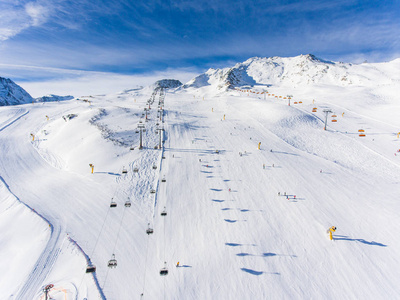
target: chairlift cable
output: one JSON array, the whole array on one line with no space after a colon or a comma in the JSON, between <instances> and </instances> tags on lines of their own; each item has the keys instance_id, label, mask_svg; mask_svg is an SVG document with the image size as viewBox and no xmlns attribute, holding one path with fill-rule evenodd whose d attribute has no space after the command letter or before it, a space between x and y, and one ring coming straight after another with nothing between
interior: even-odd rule
<instances>
[{"instance_id":1,"label":"chairlift cable","mask_svg":"<svg viewBox=\"0 0 400 300\"><path fill-rule=\"evenodd\" d=\"M112 253L115 253L116 245L117 247L117 241L118 243L120 233L122 226L125 213L125 212L127 209L125 206L123 213L120 224L117 234L117 237L115 243L114 248Z\"/></svg>"},{"instance_id":2,"label":"chairlift cable","mask_svg":"<svg viewBox=\"0 0 400 300\"><path fill-rule=\"evenodd\" d=\"M143 295L145 290L146 276L147 267L148 255L148 250L150 235L148 235L147 240L146 250L145 263L144 269L143 286L142 295Z\"/></svg>"},{"instance_id":3,"label":"chairlift cable","mask_svg":"<svg viewBox=\"0 0 400 300\"><path fill-rule=\"evenodd\" d=\"M120 223L119 228L118 230L116 239L112 253L114 254L116 249L117 243L118 242L120 233L122 226L125 213L125 212L127 208L125 206L123 213ZM108 276L110 268L107 268L107 270L103 285L103 289L104 289Z\"/></svg>"},{"instance_id":4,"label":"chairlift cable","mask_svg":"<svg viewBox=\"0 0 400 300\"><path fill-rule=\"evenodd\" d=\"M110 206L109 206L104 220L100 230L99 234L97 238L93 249L90 257L93 257L94 253L96 248L102 232L108 216L110 210Z\"/></svg>"}]
</instances>

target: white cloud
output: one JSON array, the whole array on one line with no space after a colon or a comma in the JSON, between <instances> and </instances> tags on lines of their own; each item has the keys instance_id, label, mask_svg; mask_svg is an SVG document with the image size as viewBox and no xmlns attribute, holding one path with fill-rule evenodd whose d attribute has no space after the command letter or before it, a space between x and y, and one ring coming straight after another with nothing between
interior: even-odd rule
<instances>
[{"instance_id":1,"label":"white cloud","mask_svg":"<svg viewBox=\"0 0 400 300\"><path fill-rule=\"evenodd\" d=\"M0 76L5 74L25 89L34 97L42 96L47 94L68 95L72 95L77 97L90 94L104 94L115 93L138 86L144 86L152 84L156 81L162 79L177 79L185 83L200 73L200 71L194 68L167 69L167 70L142 74L128 75L104 72L83 71L67 69L11 65L0 64ZM38 77L31 77L29 81L25 81L30 75Z\"/></svg>"},{"instance_id":2,"label":"white cloud","mask_svg":"<svg viewBox=\"0 0 400 300\"><path fill-rule=\"evenodd\" d=\"M38 26L46 22L49 16L50 10L46 7L37 3L33 2L30 2L25 5L25 10L27 14L31 19L31 22L30 22L32 26Z\"/></svg>"},{"instance_id":3,"label":"white cloud","mask_svg":"<svg viewBox=\"0 0 400 300\"><path fill-rule=\"evenodd\" d=\"M7 2L0 3L0 41L4 41L18 34L24 30L30 27L35 26L39 26L45 23L48 19L51 13L50 5L43 1L37 1L35 2L31 1L23 5L22 3L17 1L13 2L5 1Z\"/></svg>"}]
</instances>

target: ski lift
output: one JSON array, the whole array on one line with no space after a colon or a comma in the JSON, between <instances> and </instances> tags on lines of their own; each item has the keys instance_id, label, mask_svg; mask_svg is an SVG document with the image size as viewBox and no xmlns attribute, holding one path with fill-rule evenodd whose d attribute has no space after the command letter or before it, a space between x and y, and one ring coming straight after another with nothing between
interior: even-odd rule
<instances>
[{"instance_id":1,"label":"ski lift","mask_svg":"<svg viewBox=\"0 0 400 300\"><path fill-rule=\"evenodd\" d=\"M336 119L332 119L332 122L337 122L337 120Z\"/></svg>"},{"instance_id":2,"label":"ski lift","mask_svg":"<svg viewBox=\"0 0 400 300\"><path fill-rule=\"evenodd\" d=\"M134 173L138 173L138 168L136 166L133 170Z\"/></svg>"},{"instance_id":3,"label":"ski lift","mask_svg":"<svg viewBox=\"0 0 400 300\"><path fill-rule=\"evenodd\" d=\"M338 116L334 114L330 117L335 118Z\"/></svg>"},{"instance_id":4,"label":"ski lift","mask_svg":"<svg viewBox=\"0 0 400 300\"><path fill-rule=\"evenodd\" d=\"M146 231L147 234L149 235L153 233L153 229L151 228L150 227L150 223L148 223L148 229Z\"/></svg>"},{"instance_id":5,"label":"ski lift","mask_svg":"<svg viewBox=\"0 0 400 300\"><path fill-rule=\"evenodd\" d=\"M139 133L139 130L136 130L135 133Z\"/></svg>"},{"instance_id":6,"label":"ski lift","mask_svg":"<svg viewBox=\"0 0 400 300\"><path fill-rule=\"evenodd\" d=\"M126 170L123 166L122 173L123 174L127 174L127 168Z\"/></svg>"},{"instance_id":7,"label":"ski lift","mask_svg":"<svg viewBox=\"0 0 400 300\"><path fill-rule=\"evenodd\" d=\"M108 262L108 267L111 268L115 268L117 265L117 260L115 258L115 254L112 254L112 260L111 258Z\"/></svg>"},{"instance_id":8,"label":"ski lift","mask_svg":"<svg viewBox=\"0 0 400 300\"><path fill-rule=\"evenodd\" d=\"M133 145L131 148L130 146L130 150L134 150L134 149Z\"/></svg>"},{"instance_id":9,"label":"ski lift","mask_svg":"<svg viewBox=\"0 0 400 300\"><path fill-rule=\"evenodd\" d=\"M167 214L165 206L164 209L161 213L161 216L166 216Z\"/></svg>"},{"instance_id":10,"label":"ski lift","mask_svg":"<svg viewBox=\"0 0 400 300\"><path fill-rule=\"evenodd\" d=\"M164 176L161 181L164 182L166 182L166 180L165 176Z\"/></svg>"},{"instance_id":11,"label":"ski lift","mask_svg":"<svg viewBox=\"0 0 400 300\"><path fill-rule=\"evenodd\" d=\"M168 275L168 270L166 266L166 261L163 269L162 267L161 271L160 269L160 274L161 276L165 276Z\"/></svg>"},{"instance_id":12,"label":"ski lift","mask_svg":"<svg viewBox=\"0 0 400 300\"><path fill-rule=\"evenodd\" d=\"M127 207L131 207L131 202L129 196L128 199L125 203L124 206Z\"/></svg>"},{"instance_id":13,"label":"ski lift","mask_svg":"<svg viewBox=\"0 0 400 300\"><path fill-rule=\"evenodd\" d=\"M152 194L156 193L156 190L155 189L151 189L150 192Z\"/></svg>"},{"instance_id":14,"label":"ski lift","mask_svg":"<svg viewBox=\"0 0 400 300\"><path fill-rule=\"evenodd\" d=\"M88 260L88 265L87 263L86 273L92 273L96 271L96 267L94 266L90 260L89 258Z\"/></svg>"},{"instance_id":15,"label":"ski lift","mask_svg":"<svg viewBox=\"0 0 400 300\"><path fill-rule=\"evenodd\" d=\"M111 208L116 207L117 207L117 204L113 199L112 197L110 205Z\"/></svg>"},{"instance_id":16,"label":"ski lift","mask_svg":"<svg viewBox=\"0 0 400 300\"><path fill-rule=\"evenodd\" d=\"M153 165L153 169L157 169L157 166L155 165Z\"/></svg>"}]
</instances>

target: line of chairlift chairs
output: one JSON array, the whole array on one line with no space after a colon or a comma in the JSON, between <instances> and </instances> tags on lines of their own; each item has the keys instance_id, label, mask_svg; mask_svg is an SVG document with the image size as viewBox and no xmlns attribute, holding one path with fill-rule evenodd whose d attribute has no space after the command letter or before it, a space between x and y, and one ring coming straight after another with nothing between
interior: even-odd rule
<instances>
[{"instance_id":1,"label":"line of chairlift chairs","mask_svg":"<svg viewBox=\"0 0 400 300\"><path fill-rule=\"evenodd\" d=\"M115 254L112 254L112 257L108 262L107 266L110 268L116 268L117 266L117 261L115 258ZM90 258L86 269L86 273L92 273L96 271L96 266L91 263ZM160 271L160 276L163 276L168 275L168 269L166 263L167 262L164 262L164 266ZM150 227L150 223L148 223L148 227L146 230L146 234L150 235L154 233L154 229ZM128 199L125 203L125 207L131 207L131 202L129 196ZM164 207L163 211L159 214L162 216L166 216L167 214L166 207ZM117 203L112 199L110 205L110 207L117 207Z\"/></svg>"}]
</instances>

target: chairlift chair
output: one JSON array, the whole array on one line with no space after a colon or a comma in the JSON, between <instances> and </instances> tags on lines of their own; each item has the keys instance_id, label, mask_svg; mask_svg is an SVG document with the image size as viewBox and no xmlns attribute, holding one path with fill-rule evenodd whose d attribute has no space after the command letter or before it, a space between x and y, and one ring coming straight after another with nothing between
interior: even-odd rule
<instances>
[{"instance_id":1,"label":"chairlift chair","mask_svg":"<svg viewBox=\"0 0 400 300\"><path fill-rule=\"evenodd\" d=\"M117 265L117 260L115 258L115 254L112 254L112 260L111 258L108 262L108 267L111 268L115 268Z\"/></svg>"},{"instance_id":2,"label":"chairlift chair","mask_svg":"<svg viewBox=\"0 0 400 300\"><path fill-rule=\"evenodd\" d=\"M149 235L153 233L153 229L151 228L150 227L150 223L148 223L148 229L146 231L147 234Z\"/></svg>"},{"instance_id":3,"label":"chairlift chair","mask_svg":"<svg viewBox=\"0 0 400 300\"><path fill-rule=\"evenodd\" d=\"M165 176L164 176L161 181L164 182L166 182L166 180Z\"/></svg>"},{"instance_id":4,"label":"chairlift chair","mask_svg":"<svg viewBox=\"0 0 400 300\"><path fill-rule=\"evenodd\" d=\"M123 174L127 174L127 168L126 170L123 166L122 173Z\"/></svg>"},{"instance_id":5,"label":"chairlift chair","mask_svg":"<svg viewBox=\"0 0 400 300\"><path fill-rule=\"evenodd\" d=\"M167 214L165 206L164 209L161 213L161 216L166 216Z\"/></svg>"},{"instance_id":6,"label":"chairlift chair","mask_svg":"<svg viewBox=\"0 0 400 300\"><path fill-rule=\"evenodd\" d=\"M96 271L96 267L92 264L90 262L87 266L86 271L86 273L92 273Z\"/></svg>"},{"instance_id":7,"label":"chairlift chair","mask_svg":"<svg viewBox=\"0 0 400 300\"><path fill-rule=\"evenodd\" d=\"M133 170L133 172L137 173L138 172L138 168L136 166Z\"/></svg>"},{"instance_id":8,"label":"chairlift chair","mask_svg":"<svg viewBox=\"0 0 400 300\"><path fill-rule=\"evenodd\" d=\"M150 192L151 193L153 194L156 193L155 189L151 189Z\"/></svg>"},{"instance_id":9,"label":"chairlift chair","mask_svg":"<svg viewBox=\"0 0 400 300\"><path fill-rule=\"evenodd\" d=\"M127 207L131 207L131 202L129 196L128 199L125 203L124 206Z\"/></svg>"},{"instance_id":10,"label":"chairlift chair","mask_svg":"<svg viewBox=\"0 0 400 300\"><path fill-rule=\"evenodd\" d=\"M165 276L168 275L168 270L166 266L166 261L163 269L162 267L161 271L160 269L160 274L161 276Z\"/></svg>"},{"instance_id":11,"label":"chairlift chair","mask_svg":"<svg viewBox=\"0 0 400 300\"><path fill-rule=\"evenodd\" d=\"M153 169L157 169L157 166L155 165L153 165Z\"/></svg>"},{"instance_id":12,"label":"chairlift chair","mask_svg":"<svg viewBox=\"0 0 400 300\"><path fill-rule=\"evenodd\" d=\"M110 202L110 207L113 208L113 207L117 207L117 203L112 199L111 204Z\"/></svg>"}]
</instances>

